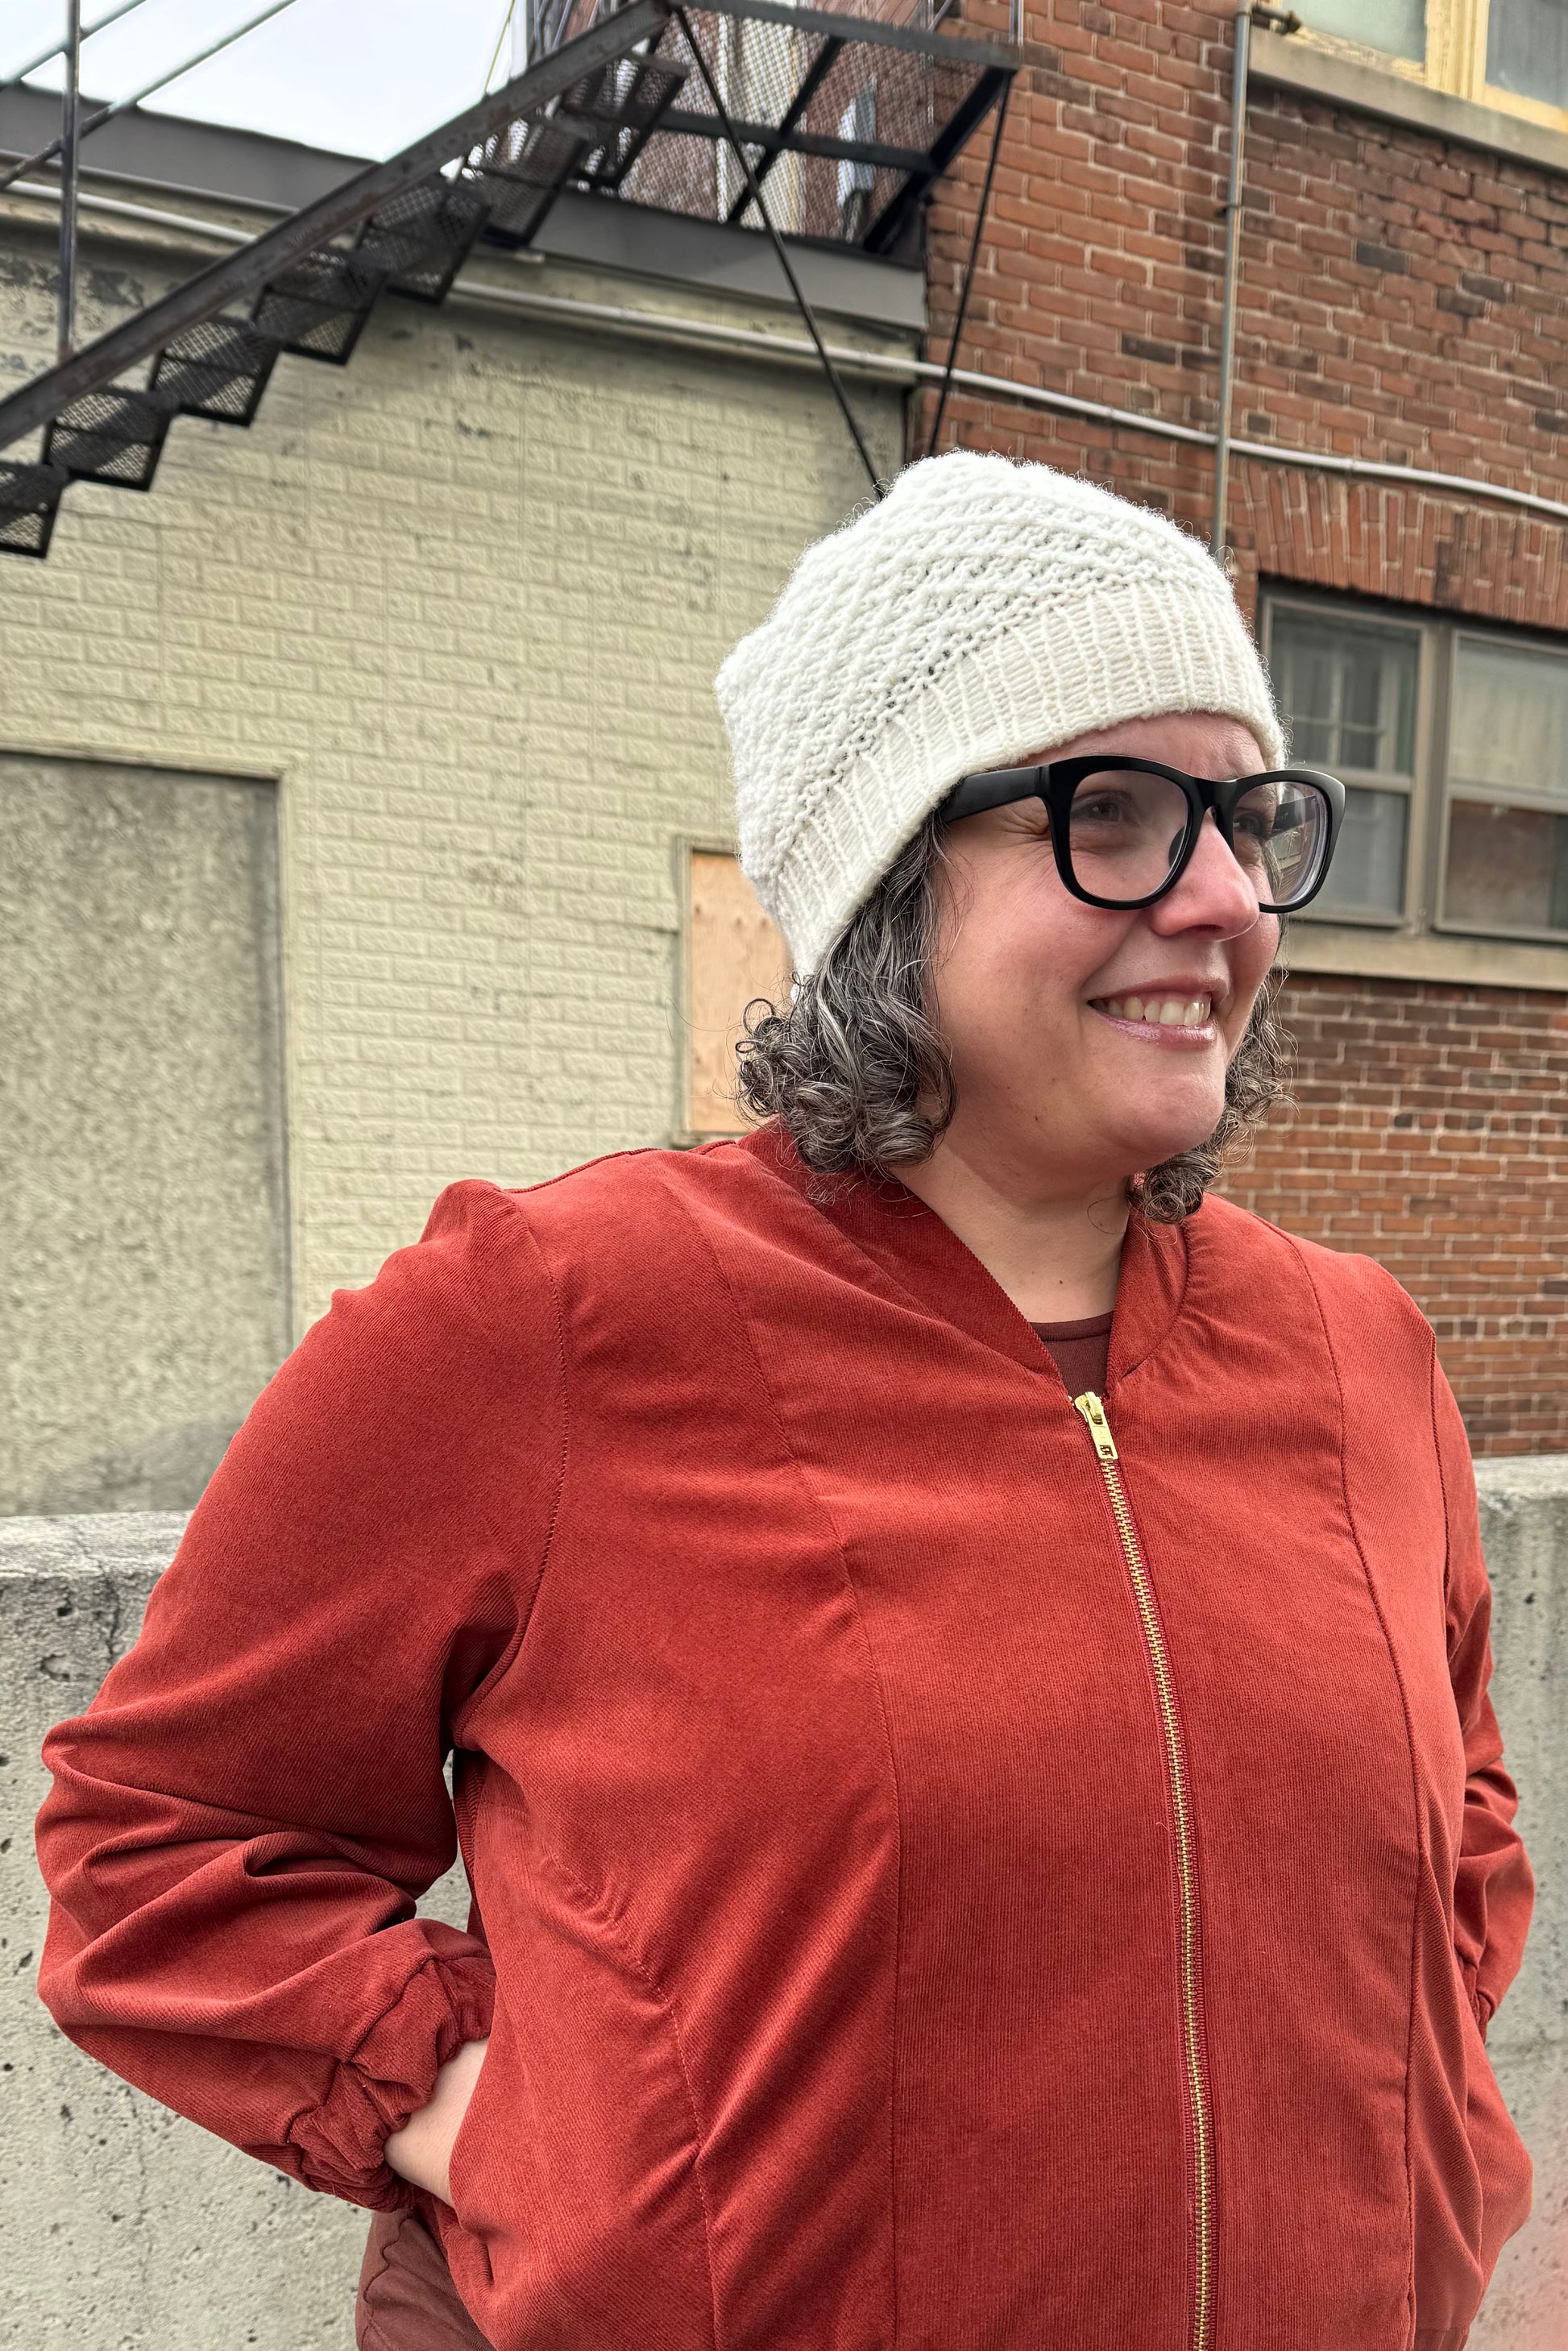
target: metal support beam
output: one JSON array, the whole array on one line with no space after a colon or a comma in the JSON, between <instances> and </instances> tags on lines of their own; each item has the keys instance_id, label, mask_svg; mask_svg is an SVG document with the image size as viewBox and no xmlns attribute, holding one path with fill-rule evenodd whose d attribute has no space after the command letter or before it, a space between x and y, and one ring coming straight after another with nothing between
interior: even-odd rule
<instances>
[{"instance_id":1,"label":"metal support beam","mask_svg":"<svg viewBox=\"0 0 1568 2351\"><path fill-rule=\"evenodd\" d=\"M671 12L666 0L629 0L631 4L388 161L368 167L240 251L224 257L57 366L0 402L0 449L11 445L86 392L99 389L191 328L366 219L380 204L489 141L521 115L538 110L596 69L614 60L658 31Z\"/></svg>"},{"instance_id":2,"label":"metal support beam","mask_svg":"<svg viewBox=\"0 0 1568 2351\"><path fill-rule=\"evenodd\" d=\"M60 161L59 276L57 303L57 359L62 363L69 360L75 348L75 327L79 150L80 0L68 0Z\"/></svg>"},{"instance_id":3,"label":"metal support beam","mask_svg":"<svg viewBox=\"0 0 1568 2351\"><path fill-rule=\"evenodd\" d=\"M981 193L978 200L973 233L949 347L947 362L926 448L926 456L935 455L951 390L953 376L964 328L998 162L1004 133L1011 86L1010 81L1002 92Z\"/></svg>"},{"instance_id":4,"label":"metal support beam","mask_svg":"<svg viewBox=\"0 0 1568 2351\"><path fill-rule=\"evenodd\" d=\"M1010 86L1014 67L1009 63L981 73L963 101L937 135L918 172L911 173L872 223L862 242L866 251L883 254L894 245L921 201L944 172L990 110Z\"/></svg>"},{"instance_id":5,"label":"metal support beam","mask_svg":"<svg viewBox=\"0 0 1568 2351\"><path fill-rule=\"evenodd\" d=\"M877 500L883 496L883 488L835 365L821 335L814 313L770 214L750 160L738 137L681 0L674 0L673 9L728 143L744 175L750 203L754 205L773 246Z\"/></svg>"},{"instance_id":6,"label":"metal support beam","mask_svg":"<svg viewBox=\"0 0 1568 2351\"><path fill-rule=\"evenodd\" d=\"M836 162L859 162L907 174L925 172L927 161L926 152L871 141L855 141L739 120L732 122L733 135L747 146L761 149L769 156L788 151ZM672 107L664 111L658 128L669 134L715 139L713 118L706 113Z\"/></svg>"},{"instance_id":7,"label":"metal support beam","mask_svg":"<svg viewBox=\"0 0 1568 2351\"><path fill-rule=\"evenodd\" d=\"M803 120L817 91L832 68L845 44L841 38L826 39L778 126L780 136L793 132ZM754 168L758 184L765 181L782 151L782 147L768 150ZM734 200L726 217L732 225L739 221L750 201L749 193L744 190Z\"/></svg>"},{"instance_id":8,"label":"metal support beam","mask_svg":"<svg viewBox=\"0 0 1568 2351\"><path fill-rule=\"evenodd\" d=\"M889 23L869 16L853 17L853 42L982 68L1006 67L1015 70L1021 60L1009 46L953 37L914 26ZM845 37L845 17L806 5L794 6L786 0L699 0L704 13L778 25L800 33Z\"/></svg>"}]
</instances>

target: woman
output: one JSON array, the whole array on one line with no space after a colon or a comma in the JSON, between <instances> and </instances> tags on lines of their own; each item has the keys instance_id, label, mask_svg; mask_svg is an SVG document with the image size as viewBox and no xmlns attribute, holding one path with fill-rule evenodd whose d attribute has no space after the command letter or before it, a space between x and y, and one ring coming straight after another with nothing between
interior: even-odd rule
<instances>
[{"instance_id":1,"label":"woman","mask_svg":"<svg viewBox=\"0 0 1568 2351\"><path fill-rule=\"evenodd\" d=\"M460 1184L367 1290L340 1294L253 1410L95 1706L52 1734L39 1848L56 1902L40 1987L66 2032L152 2094L306 2182L374 2208L359 2335L375 2351L489 2343L501 2351L1459 2351L1502 2243L1529 2213L1531 2169L1485 2057L1485 2026L1520 1964L1533 1892L1488 1689L1490 1604L1465 1435L1421 1315L1375 1264L1301 1245L1204 1189L1279 1084L1268 992L1281 916L1321 883L1343 793L1332 779L1284 775L1269 688L1218 568L1170 524L1046 469L958 454L911 467L883 505L816 549L721 674L747 868L794 952L794 1000L752 1027L740 1082L764 1123L739 1144L619 1155L522 1193ZM476 1907L465 1935L413 1915L455 1847L444 1751Z\"/></svg>"}]
</instances>

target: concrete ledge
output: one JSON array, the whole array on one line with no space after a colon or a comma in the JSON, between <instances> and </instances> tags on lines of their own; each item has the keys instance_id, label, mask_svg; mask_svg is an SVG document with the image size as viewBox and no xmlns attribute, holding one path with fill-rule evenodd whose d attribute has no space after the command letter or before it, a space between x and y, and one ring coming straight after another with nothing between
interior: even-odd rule
<instances>
[{"instance_id":1,"label":"concrete ledge","mask_svg":"<svg viewBox=\"0 0 1568 2351\"><path fill-rule=\"evenodd\" d=\"M259 2351L350 2351L353 2292L367 2222L356 2210L308 2192L193 2127L97 2067L62 2037L37 2000L34 1980L47 1904L33 1858L32 1821L47 1783L37 1750L47 1727L87 1705L108 1667L134 1640L148 1593L178 1543L183 1514L0 1520L0 1715L16 1744L0 1762L0 1904L6 1965L0 1973L0 2052L12 2074L0 2111L0 2271L8 2280L0 2351L204 2351L241 2341ZM1505 2250L1469 2351L1558 2351L1568 2272L1568 1458L1497 1459L1479 1466L1483 1534L1494 1588L1494 1693L1538 1884L1537 1914L1523 1969L1490 2030L1488 2052L1537 2168L1533 2217ZM459 1870L420 1907L462 1923L466 1901Z\"/></svg>"},{"instance_id":2,"label":"concrete ledge","mask_svg":"<svg viewBox=\"0 0 1568 2351\"><path fill-rule=\"evenodd\" d=\"M0 2061L7 2070L0 2131L0 2351L353 2351L352 2309L369 2215L309 2190L188 2124L86 2059L57 2030L36 1997L36 1971L47 1904L35 1864L32 1822L47 1783L37 1747L50 1724L86 1707L106 1671L136 1637L149 1591L177 1547L184 1513L0 1520ZM467 1898L459 1869L422 1901L421 1909L464 1924Z\"/></svg>"},{"instance_id":3,"label":"concrete ledge","mask_svg":"<svg viewBox=\"0 0 1568 2351\"><path fill-rule=\"evenodd\" d=\"M1454 95L1260 27L1252 35L1251 81L1282 89L1425 132L1434 138L1465 145L1558 173L1568 172L1568 135L1513 114Z\"/></svg>"},{"instance_id":4,"label":"concrete ledge","mask_svg":"<svg viewBox=\"0 0 1568 2351\"><path fill-rule=\"evenodd\" d=\"M1309 913L1291 920L1285 959L1292 971L1434 982L1457 985L1568 992L1568 949L1435 933L1418 933L1315 919Z\"/></svg>"}]
</instances>

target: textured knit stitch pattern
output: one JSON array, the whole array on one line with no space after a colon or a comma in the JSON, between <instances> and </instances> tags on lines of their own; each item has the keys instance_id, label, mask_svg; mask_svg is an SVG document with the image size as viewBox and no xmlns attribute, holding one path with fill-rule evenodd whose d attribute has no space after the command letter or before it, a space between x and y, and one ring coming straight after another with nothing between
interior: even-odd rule
<instances>
[{"instance_id":1,"label":"textured knit stitch pattern","mask_svg":"<svg viewBox=\"0 0 1568 2351\"><path fill-rule=\"evenodd\" d=\"M1234 716L1251 729L1267 766L1283 758L1283 740L1264 671L1222 570L1197 541L1162 517L1047 466L958 451L907 467L884 500L805 551L767 620L737 644L719 671L715 687L730 740L742 862L763 904L781 925L800 974L812 968L943 794L962 774L1049 750L1124 719L1201 709Z\"/></svg>"}]
</instances>

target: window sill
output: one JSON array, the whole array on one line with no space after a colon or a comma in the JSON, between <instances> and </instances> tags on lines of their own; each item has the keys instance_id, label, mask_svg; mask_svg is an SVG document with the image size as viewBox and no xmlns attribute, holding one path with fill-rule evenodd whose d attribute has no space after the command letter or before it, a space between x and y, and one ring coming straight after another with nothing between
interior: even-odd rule
<instances>
[{"instance_id":1,"label":"window sill","mask_svg":"<svg viewBox=\"0 0 1568 2351\"><path fill-rule=\"evenodd\" d=\"M1568 175L1568 134L1509 112L1427 87L1394 73L1298 43L1294 38L1260 28L1254 33L1250 49L1252 80L1312 97L1442 138Z\"/></svg>"},{"instance_id":2,"label":"window sill","mask_svg":"<svg viewBox=\"0 0 1568 2351\"><path fill-rule=\"evenodd\" d=\"M1432 934L1415 935L1301 919L1289 928L1284 958L1291 974L1342 976L1568 993L1568 947Z\"/></svg>"}]
</instances>

